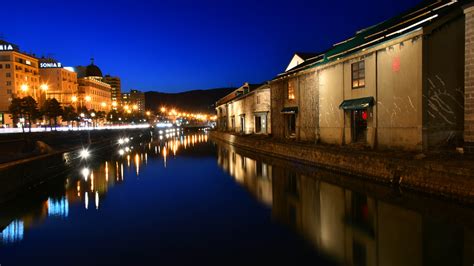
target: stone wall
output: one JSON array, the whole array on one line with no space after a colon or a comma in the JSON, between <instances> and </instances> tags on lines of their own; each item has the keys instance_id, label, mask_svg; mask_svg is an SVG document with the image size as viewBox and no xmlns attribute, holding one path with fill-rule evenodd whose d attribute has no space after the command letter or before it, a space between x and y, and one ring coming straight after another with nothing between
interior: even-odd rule
<instances>
[{"instance_id":1,"label":"stone wall","mask_svg":"<svg viewBox=\"0 0 474 266\"><path fill-rule=\"evenodd\" d=\"M464 78L465 86L465 96L464 131L464 138L466 151L470 153L474 153L474 3L469 6L465 7L464 11L465 13L465 80Z\"/></svg>"}]
</instances>

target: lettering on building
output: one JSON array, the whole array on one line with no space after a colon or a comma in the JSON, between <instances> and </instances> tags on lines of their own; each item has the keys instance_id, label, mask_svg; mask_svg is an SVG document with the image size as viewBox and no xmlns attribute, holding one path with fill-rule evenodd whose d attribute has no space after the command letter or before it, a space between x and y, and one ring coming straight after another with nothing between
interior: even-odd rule
<instances>
[{"instance_id":1,"label":"lettering on building","mask_svg":"<svg viewBox=\"0 0 474 266\"><path fill-rule=\"evenodd\" d=\"M63 65L59 62L43 62L41 63L40 64L40 68L61 68L62 66Z\"/></svg>"},{"instance_id":2,"label":"lettering on building","mask_svg":"<svg viewBox=\"0 0 474 266\"><path fill-rule=\"evenodd\" d=\"M14 50L12 45L10 44L0 44L0 51L12 51Z\"/></svg>"}]
</instances>

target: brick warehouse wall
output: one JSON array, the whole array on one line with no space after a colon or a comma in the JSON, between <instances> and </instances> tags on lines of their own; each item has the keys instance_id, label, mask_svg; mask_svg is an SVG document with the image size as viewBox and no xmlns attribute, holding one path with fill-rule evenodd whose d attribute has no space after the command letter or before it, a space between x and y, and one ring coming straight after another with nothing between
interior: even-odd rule
<instances>
[{"instance_id":1,"label":"brick warehouse wall","mask_svg":"<svg viewBox=\"0 0 474 266\"><path fill-rule=\"evenodd\" d=\"M464 8L465 18L465 105L464 138L466 151L470 153L474 153L474 4L470 4Z\"/></svg>"}]
</instances>

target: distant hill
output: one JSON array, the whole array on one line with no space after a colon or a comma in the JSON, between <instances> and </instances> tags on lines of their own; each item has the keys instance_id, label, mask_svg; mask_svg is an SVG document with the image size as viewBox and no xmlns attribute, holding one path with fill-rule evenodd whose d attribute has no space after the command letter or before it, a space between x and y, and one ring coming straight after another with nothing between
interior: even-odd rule
<instances>
[{"instance_id":1,"label":"distant hill","mask_svg":"<svg viewBox=\"0 0 474 266\"><path fill-rule=\"evenodd\" d=\"M163 106L172 107L186 112L201 113L215 113L214 105L217 100L232 92L236 88L215 88L217 89L201 90L193 90L180 93L166 93L149 91L151 92L145 92L145 101L146 109L149 110L158 111Z\"/></svg>"}]
</instances>

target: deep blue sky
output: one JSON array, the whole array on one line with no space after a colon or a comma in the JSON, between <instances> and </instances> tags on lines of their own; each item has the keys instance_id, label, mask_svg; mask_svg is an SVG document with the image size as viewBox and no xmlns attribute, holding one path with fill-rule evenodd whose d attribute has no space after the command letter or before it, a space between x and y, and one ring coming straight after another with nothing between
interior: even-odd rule
<instances>
[{"instance_id":1,"label":"deep blue sky","mask_svg":"<svg viewBox=\"0 0 474 266\"><path fill-rule=\"evenodd\" d=\"M171 92L229 86L237 86L246 81L257 83L270 79L284 70L294 51L312 52L324 50L334 43L351 36L355 31L387 19L417 4L421 0L404 0L392 1L378 0L310 1L298 0L284 1L250 0L228 1L224 0L208 1L162 1L126 0L104 1L100 0L66 1L2 1L2 9L0 33L5 40L18 44L22 50L35 53L39 56L51 54L65 65L71 66L88 64L90 57L94 57L96 64L106 73L122 77L123 90L127 91L132 88Z\"/></svg>"}]
</instances>

